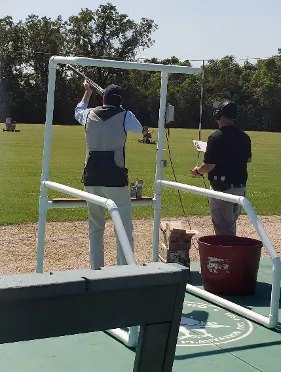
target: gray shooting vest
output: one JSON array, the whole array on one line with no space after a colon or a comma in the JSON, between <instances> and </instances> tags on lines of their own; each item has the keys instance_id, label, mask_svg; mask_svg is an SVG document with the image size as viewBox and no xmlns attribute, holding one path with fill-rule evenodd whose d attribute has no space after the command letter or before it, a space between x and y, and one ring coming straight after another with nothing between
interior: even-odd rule
<instances>
[{"instance_id":1,"label":"gray shooting vest","mask_svg":"<svg viewBox=\"0 0 282 372\"><path fill-rule=\"evenodd\" d=\"M85 165L83 175L83 182L85 186L95 186L122 187L128 185L127 170L125 167L125 150L126 134L124 126L126 111L120 107L98 107L89 109L85 127L86 137L86 154Z\"/></svg>"}]
</instances>

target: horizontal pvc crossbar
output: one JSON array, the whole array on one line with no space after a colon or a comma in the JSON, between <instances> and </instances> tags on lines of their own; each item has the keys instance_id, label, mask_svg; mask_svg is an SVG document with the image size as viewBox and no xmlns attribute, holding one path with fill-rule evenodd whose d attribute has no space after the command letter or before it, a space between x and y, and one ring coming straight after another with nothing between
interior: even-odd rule
<instances>
[{"instance_id":1,"label":"horizontal pvc crossbar","mask_svg":"<svg viewBox=\"0 0 282 372\"><path fill-rule=\"evenodd\" d=\"M185 192L189 192L200 195L239 204L244 208L248 215L262 241L263 244L268 251L271 257L274 258L278 256L273 246L261 224L251 204L248 199L242 196L239 196L204 188L168 181L163 180L156 182L160 182L161 186L164 186L168 188L180 190Z\"/></svg>"},{"instance_id":2,"label":"horizontal pvc crossbar","mask_svg":"<svg viewBox=\"0 0 282 372\"><path fill-rule=\"evenodd\" d=\"M263 244L267 250L271 257L273 266L272 285L269 316L266 317L232 302L224 299L209 292L188 284L185 289L190 293L194 294L216 304L248 318L268 328L274 328L278 323L278 318L280 291L281 261L258 218L250 202L244 197L225 193L212 190L165 180L158 180L155 184L160 186L192 193L207 197L211 197L217 199L239 204L245 209ZM153 247L153 249L158 249L158 247Z\"/></svg>"},{"instance_id":3,"label":"horizontal pvc crossbar","mask_svg":"<svg viewBox=\"0 0 282 372\"><path fill-rule=\"evenodd\" d=\"M118 211L118 207L116 205L111 199L107 199L93 194L51 181L42 181L42 183L45 187L79 198L94 204L102 206L107 209L111 215L119 240L127 263L130 264L137 264L128 238L123 224Z\"/></svg>"},{"instance_id":4,"label":"horizontal pvc crossbar","mask_svg":"<svg viewBox=\"0 0 282 372\"><path fill-rule=\"evenodd\" d=\"M197 74L201 73L202 69L193 67L172 65L168 65L148 63L135 62L121 61L102 59L97 59L81 57L72 57L56 56L52 56L49 62L50 66L58 64L68 64L84 66L91 66L105 68L114 68L130 70L155 71L171 73L193 74Z\"/></svg>"},{"instance_id":5,"label":"horizontal pvc crossbar","mask_svg":"<svg viewBox=\"0 0 282 372\"><path fill-rule=\"evenodd\" d=\"M139 335L139 326L130 326L128 330L117 328L105 331L109 334L118 339L122 342L128 347L132 348L137 346Z\"/></svg>"}]
</instances>

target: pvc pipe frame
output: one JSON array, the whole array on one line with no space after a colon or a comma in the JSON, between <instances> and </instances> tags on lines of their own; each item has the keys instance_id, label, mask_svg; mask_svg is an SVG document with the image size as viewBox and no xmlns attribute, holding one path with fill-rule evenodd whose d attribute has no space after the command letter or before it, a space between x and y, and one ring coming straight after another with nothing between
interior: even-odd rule
<instances>
[{"instance_id":1,"label":"pvc pipe frame","mask_svg":"<svg viewBox=\"0 0 282 372\"><path fill-rule=\"evenodd\" d=\"M156 179L159 179L161 175L161 161L163 149L166 102L168 78L168 73L197 74L201 72L201 68L195 68L183 66L166 65L145 63L130 62L100 59L96 59L80 57L72 57L52 56L49 61L48 86L46 109L46 116L44 136L44 142L41 179L39 203L38 241L37 244L37 259L36 272L43 272L43 263L46 222L46 217L48 208L52 208L63 207L63 202L59 205L48 200L48 193L45 181L49 181L51 149L53 116L54 106L54 99L56 76L57 64L65 64L87 66L106 67L110 68L131 69L146 71L158 71L162 73L161 80L159 122L159 141L157 154ZM142 202L143 205L153 204L151 202ZM84 203L80 203L80 207ZM68 207L71 206L68 202ZM158 197L161 195L157 193ZM72 206L77 206L77 204Z\"/></svg>"},{"instance_id":2,"label":"pvc pipe frame","mask_svg":"<svg viewBox=\"0 0 282 372\"><path fill-rule=\"evenodd\" d=\"M85 66L91 66L107 68L116 68L129 70L133 70L150 71L172 73L192 74L196 74L200 73L203 69L193 67L173 65L167 65L148 63L133 62L123 61L119 61L103 59L97 59L81 57L72 57L56 56L52 56L49 61L49 68L55 68L57 64L65 64Z\"/></svg>"},{"instance_id":3,"label":"pvc pipe frame","mask_svg":"<svg viewBox=\"0 0 282 372\"><path fill-rule=\"evenodd\" d=\"M278 314L280 290L280 278L281 264L271 243L253 209L250 202L245 198L223 193L168 181L162 181L162 162L165 132L165 117L168 77L169 73L197 74L201 72L201 68L142 63L94 59L78 57L67 57L55 56L50 58L49 63L48 89L47 100L42 171L41 181L48 181L49 176L51 138L51 132L53 117L55 84L56 78L56 70L57 64L71 64L85 66L105 67L127 69L133 69L147 71L157 71L161 72L160 106L159 112L158 133L158 140L156 160L155 187L155 193L153 201L154 207L154 220L153 241L152 260L158 262L159 230L161 211L161 187L167 187L193 193L204 196L208 196L240 204L246 210L264 245L272 257L273 265L272 291L271 296L270 313L268 318L203 290L190 285L186 287L187 291L208 300L255 321L269 328L275 327L278 322ZM60 206L48 201L46 182L41 182L41 188L39 202L39 221L38 244L38 252L44 251L44 247L46 216L47 208L53 208L70 207L70 203L60 203ZM129 327L129 333L121 329L116 329L107 331L125 344L130 347L136 346L138 339L138 326ZM74 203L73 207L83 206ZM43 269L43 256L42 259L42 267L40 273Z\"/></svg>"},{"instance_id":4,"label":"pvc pipe frame","mask_svg":"<svg viewBox=\"0 0 282 372\"><path fill-rule=\"evenodd\" d=\"M105 331L106 332L123 342L125 345L131 348L136 346L138 341L139 335L139 326L131 326L130 328L129 326L129 331L123 330L125 329L118 328Z\"/></svg>"},{"instance_id":5,"label":"pvc pipe frame","mask_svg":"<svg viewBox=\"0 0 282 372\"><path fill-rule=\"evenodd\" d=\"M163 149L166 102L168 78L168 73L197 74L201 72L201 68L196 68L181 66L165 65L144 63L117 61L101 59L95 59L79 57L72 57L52 56L49 61L48 88L46 108L46 115L41 179L39 203L38 238L37 247L37 260L36 271L40 273L43 272L44 249L46 222L46 217L48 208L55 208L70 207L71 203L60 203L59 205L48 200L48 192L47 188L55 187L59 192L58 188L64 192L68 191L72 195L85 197L85 200L92 202L98 201L95 197L88 200L89 195L80 191L55 183L49 181L50 161L52 133L53 114L54 108L54 97L56 77L56 69L58 64L65 64L126 69L132 69L146 71L157 71L161 72L160 106L159 115L159 128L156 173L156 180L161 177L161 165ZM129 332L119 329L107 331L130 347L136 346L138 339L138 327L130 327ZM119 215L113 214L114 223L118 223ZM126 238L123 236L125 247L125 253L128 252ZM79 204L73 203L72 207L84 206L84 202ZM155 191L160 203L160 189ZM156 215L160 218L160 205ZM153 204L151 202L142 202L143 205ZM123 231L123 225L118 229ZM156 235L152 238L157 241ZM154 198L153 205L157 201ZM134 256L128 259L134 259Z\"/></svg>"},{"instance_id":6,"label":"pvc pipe frame","mask_svg":"<svg viewBox=\"0 0 282 372\"><path fill-rule=\"evenodd\" d=\"M234 312L254 321L268 328L275 328L278 322L280 291L281 259L277 255L273 246L267 235L250 202L244 197L206 189L180 183L162 180L158 180L156 183L156 189L163 187L179 190L226 201L239 204L245 209L263 244L270 255L273 265L272 286L269 316L266 317L253 311L199 288L189 284L187 284L186 289L188 292L205 299L220 306L228 309ZM155 257L158 252L159 241L155 241L155 245L153 247L153 256Z\"/></svg>"},{"instance_id":7,"label":"pvc pipe frame","mask_svg":"<svg viewBox=\"0 0 282 372\"><path fill-rule=\"evenodd\" d=\"M104 207L110 212L116 231L118 237L126 260L127 264L137 264L127 235L116 205L111 199L107 199L96 195L67 186L55 182L47 181L42 181L43 186L72 196L78 197L88 202L96 204ZM39 251L37 258L37 272L43 272L43 251Z\"/></svg>"}]
</instances>

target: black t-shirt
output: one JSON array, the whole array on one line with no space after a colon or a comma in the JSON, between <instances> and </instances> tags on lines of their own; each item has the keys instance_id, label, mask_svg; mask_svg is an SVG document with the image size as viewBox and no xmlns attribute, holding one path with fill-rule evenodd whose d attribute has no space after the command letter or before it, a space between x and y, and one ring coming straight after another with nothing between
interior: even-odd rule
<instances>
[{"instance_id":1,"label":"black t-shirt","mask_svg":"<svg viewBox=\"0 0 282 372\"><path fill-rule=\"evenodd\" d=\"M233 183L245 183L247 180L247 163L251 156L251 141L249 137L246 133L234 125L231 126L225 126L220 128L210 135L207 142L207 147L203 163L216 164L215 169L208 174L209 180L213 180L215 176L220 177L224 176L226 181Z\"/></svg>"}]
</instances>

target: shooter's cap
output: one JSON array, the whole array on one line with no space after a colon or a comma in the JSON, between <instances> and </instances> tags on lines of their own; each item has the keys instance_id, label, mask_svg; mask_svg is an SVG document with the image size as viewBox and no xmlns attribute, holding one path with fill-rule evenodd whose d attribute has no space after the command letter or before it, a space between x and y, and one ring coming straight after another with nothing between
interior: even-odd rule
<instances>
[{"instance_id":1,"label":"shooter's cap","mask_svg":"<svg viewBox=\"0 0 282 372\"><path fill-rule=\"evenodd\" d=\"M107 86L104 91L104 96L118 96L122 98L123 92L122 88L121 87L117 85L112 84L108 86Z\"/></svg>"},{"instance_id":2,"label":"shooter's cap","mask_svg":"<svg viewBox=\"0 0 282 372\"><path fill-rule=\"evenodd\" d=\"M104 98L104 103L110 105L112 105L118 107L122 104L122 97L123 91L121 87L117 85L112 84L105 88L103 96Z\"/></svg>"}]
</instances>

